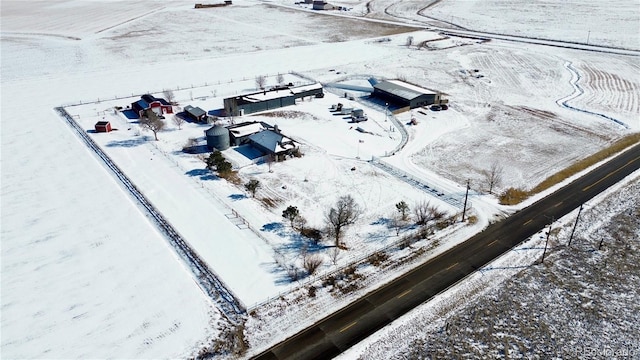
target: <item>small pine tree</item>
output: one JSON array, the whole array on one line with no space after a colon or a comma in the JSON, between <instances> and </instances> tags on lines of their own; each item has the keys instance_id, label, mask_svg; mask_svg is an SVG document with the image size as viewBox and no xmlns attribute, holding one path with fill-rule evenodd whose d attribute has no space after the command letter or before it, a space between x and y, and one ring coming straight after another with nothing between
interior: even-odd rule
<instances>
[{"instance_id":1,"label":"small pine tree","mask_svg":"<svg viewBox=\"0 0 640 360\"><path fill-rule=\"evenodd\" d=\"M401 219L402 221L406 221L407 219L407 214L409 211L409 207L407 203L404 200L396 204L395 205L395 206L397 210L401 215Z\"/></svg>"},{"instance_id":2,"label":"small pine tree","mask_svg":"<svg viewBox=\"0 0 640 360\"><path fill-rule=\"evenodd\" d=\"M294 227L294 223L296 219L299 215L299 211L297 207L295 206L289 205L284 211L283 209L282 217L290 221L291 227Z\"/></svg>"},{"instance_id":3,"label":"small pine tree","mask_svg":"<svg viewBox=\"0 0 640 360\"><path fill-rule=\"evenodd\" d=\"M253 179L252 179L244 185L246 190L252 194L252 197L255 197L255 194L258 188L261 186L259 180Z\"/></svg>"}]
</instances>

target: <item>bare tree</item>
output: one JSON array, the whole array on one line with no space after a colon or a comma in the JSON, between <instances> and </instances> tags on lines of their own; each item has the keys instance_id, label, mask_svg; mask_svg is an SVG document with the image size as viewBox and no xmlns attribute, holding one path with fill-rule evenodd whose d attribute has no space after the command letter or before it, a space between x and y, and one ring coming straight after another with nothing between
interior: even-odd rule
<instances>
[{"instance_id":1,"label":"bare tree","mask_svg":"<svg viewBox=\"0 0 640 360\"><path fill-rule=\"evenodd\" d=\"M424 201L424 200L414 205L414 213L416 217L416 225L423 225L427 224L430 220L438 220L444 217L446 213L438 209L437 206L432 205L428 201Z\"/></svg>"},{"instance_id":2,"label":"bare tree","mask_svg":"<svg viewBox=\"0 0 640 360\"><path fill-rule=\"evenodd\" d=\"M331 259L334 266L337 265L337 262L340 258L340 249L337 247L333 247L335 248L331 248L331 249L329 252L330 259Z\"/></svg>"},{"instance_id":3,"label":"bare tree","mask_svg":"<svg viewBox=\"0 0 640 360\"><path fill-rule=\"evenodd\" d=\"M262 75L258 75L255 79L256 86L260 89L264 89L266 82L266 77Z\"/></svg>"},{"instance_id":4,"label":"bare tree","mask_svg":"<svg viewBox=\"0 0 640 360\"><path fill-rule=\"evenodd\" d=\"M409 211L409 207L407 203L404 200L396 204L395 205L395 206L397 210L401 215L401 219L402 221L406 221L407 219L407 214Z\"/></svg>"},{"instance_id":5,"label":"bare tree","mask_svg":"<svg viewBox=\"0 0 640 360\"><path fill-rule=\"evenodd\" d=\"M185 123L185 120L181 117L177 115L175 115L172 117L173 123L179 128L177 129L181 130L181 126Z\"/></svg>"},{"instance_id":6,"label":"bare tree","mask_svg":"<svg viewBox=\"0 0 640 360\"><path fill-rule=\"evenodd\" d=\"M490 166L489 170L483 171L488 188L489 193L492 194L493 189L501 184L503 176L504 170L503 166L497 161L494 161Z\"/></svg>"},{"instance_id":7,"label":"bare tree","mask_svg":"<svg viewBox=\"0 0 640 360\"><path fill-rule=\"evenodd\" d=\"M174 104L175 96L173 90L169 89L167 89L163 91L164 98L169 102L169 103Z\"/></svg>"},{"instance_id":8,"label":"bare tree","mask_svg":"<svg viewBox=\"0 0 640 360\"><path fill-rule=\"evenodd\" d=\"M268 166L268 170L270 174L271 173L273 172L272 167L275 159L273 154L270 154L266 156L266 160L265 160Z\"/></svg>"},{"instance_id":9,"label":"bare tree","mask_svg":"<svg viewBox=\"0 0 640 360\"><path fill-rule=\"evenodd\" d=\"M416 224L419 225L423 225L427 223L430 219L429 214L429 209L430 205L428 201L421 200L423 201L420 202L415 204L414 207L414 212L416 219Z\"/></svg>"},{"instance_id":10,"label":"bare tree","mask_svg":"<svg viewBox=\"0 0 640 360\"><path fill-rule=\"evenodd\" d=\"M316 254L308 255L305 251L303 261L303 266L308 273L310 275L314 274L318 268L323 262L323 258L318 254Z\"/></svg>"},{"instance_id":11,"label":"bare tree","mask_svg":"<svg viewBox=\"0 0 640 360\"><path fill-rule=\"evenodd\" d=\"M143 129L152 131L154 135L156 141L158 140L157 133L163 129L164 129L165 125L164 121L161 120L153 110L149 109L145 111L144 115L140 118L139 123Z\"/></svg>"},{"instance_id":12,"label":"bare tree","mask_svg":"<svg viewBox=\"0 0 640 360\"><path fill-rule=\"evenodd\" d=\"M284 82L284 76L282 74L278 73L276 80L277 80L278 84L282 85Z\"/></svg>"},{"instance_id":13,"label":"bare tree","mask_svg":"<svg viewBox=\"0 0 640 360\"><path fill-rule=\"evenodd\" d=\"M182 149L183 152L190 153L195 153L197 149L196 148L197 144L198 146L198 142L196 138L190 137L186 142Z\"/></svg>"},{"instance_id":14,"label":"bare tree","mask_svg":"<svg viewBox=\"0 0 640 360\"><path fill-rule=\"evenodd\" d=\"M340 247L340 240L343 234L344 228L354 223L358 219L361 214L361 210L359 206L350 195L346 195L339 198L334 208L333 206L325 216L327 223L328 233L334 238L336 247Z\"/></svg>"},{"instance_id":15,"label":"bare tree","mask_svg":"<svg viewBox=\"0 0 640 360\"><path fill-rule=\"evenodd\" d=\"M412 46L414 41L414 37L412 36L408 36L406 39L406 45L407 47L411 47Z\"/></svg>"},{"instance_id":16,"label":"bare tree","mask_svg":"<svg viewBox=\"0 0 640 360\"><path fill-rule=\"evenodd\" d=\"M249 181L244 185L246 190L252 194L252 197L255 197L255 194L257 190L261 185L258 179L252 179Z\"/></svg>"},{"instance_id":17,"label":"bare tree","mask_svg":"<svg viewBox=\"0 0 640 360\"><path fill-rule=\"evenodd\" d=\"M400 214L393 214L391 217L391 226L395 229L396 233L396 236L398 236L401 229L404 224L404 222Z\"/></svg>"},{"instance_id":18,"label":"bare tree","mask_svg":"<svg viewBox=\"0 0 640 360\"><path fill-rule=\"evenodd\" d=\"M299 232L304 235L306 234L305 228L306 230L307 219L300 215L297 215L292 224L292 227ZM312 239L317 243L319 239Z\"/></svg>"}]
</instances>

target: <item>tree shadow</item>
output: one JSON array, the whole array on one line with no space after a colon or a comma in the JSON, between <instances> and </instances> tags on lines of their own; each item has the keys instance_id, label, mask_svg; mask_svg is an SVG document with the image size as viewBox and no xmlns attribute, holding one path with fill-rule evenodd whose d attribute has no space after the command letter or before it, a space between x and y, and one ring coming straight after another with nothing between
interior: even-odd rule
<instances>
[{"instance_id":1,"label":"tree shadow","mask_svg":"<svg viewBox=\"0 0 640 360\"><path fill-rule=\"evenodd\" d=\"M202 180L220 180L218 179L220 178L213 174L210 170L206 169L194 169L187 171L185 174L192 177L198 177Z\"/></svg>"},{"instance_id":2,"label":"tree shadow","mask_svg":"<svg viewBox=\"0 0 640 360\"><path fill-rule=\"evenodd\" d=\"M202 154L210 152L209 148L205 145L195 145L193 146L185 147L181 150L175 151L178 153L198 154Z\"/></svg>"},{"instance_id":3,"label":"tree shadow","mask_svg":"<svg viewBox=\"0 0 640 360\"><path fill-rule=\"evenodd\" d=\"M112 141L105 145L108 147L123 147L127 148L139 146L152 139L151 137L144 136L140 136L134 139L122 140L116 140Z\"/></svg>"},{"instance_id":4,"label":"tree shadow","mask_svg":"<svg viewBox=\"0 0 640 360\"><path fill-rule=\"evenodd\" d=\"M283 223L279 222L271 222L273 223L268 223L263 225L260 231L271 232L275 233L279 235L283 234L285 228Z\"/></svg>"},{"instance_id":5,"label":"tree shadow","mask_svg":"<svg viewBox=\"0 0 640 360\"><path fill-rule=\"evenodd\" d=\"M375 221L370 224L371 225L378 225L389 226L391 223L391 219L383 217L380 217Z\"/></svg>"},{"instance_id":6,"label":"tree shadow","mask_svg":"<svg viewBox=\"0 0 640 360\"><path fill-rule=\"evenodd\" d=\"M248 197L244 194L232 194L228 196L231 200L236 201L244 199L245 199Z\"/></svg>"}]
</instances>

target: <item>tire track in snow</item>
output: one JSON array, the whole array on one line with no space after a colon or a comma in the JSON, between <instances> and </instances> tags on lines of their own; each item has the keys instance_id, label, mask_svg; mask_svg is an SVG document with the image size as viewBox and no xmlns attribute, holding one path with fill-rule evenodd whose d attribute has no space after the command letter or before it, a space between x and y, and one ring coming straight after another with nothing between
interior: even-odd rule
<instances>
[{"instance_id":1,"label":"tire track in snow","mask_svg":"<svg viewBox=\"0 0 640 360\"><path fill-rule=\"evenodd\" d=\"M566 62L564 67L571 72L572 76L570 83L574 88L574 92L570 95L564 98L555 101L560 106L572 110L604 118L604 119L612 121L622 126L627 129L629 129L628 125L621 121L612 117L599 113L590 111L572 106L568 104L568 102L577 98L584 95L584 91L578 83L581 79L581 76L577 70L573 67L571 62Z\"/></svg>"}]
</instances>

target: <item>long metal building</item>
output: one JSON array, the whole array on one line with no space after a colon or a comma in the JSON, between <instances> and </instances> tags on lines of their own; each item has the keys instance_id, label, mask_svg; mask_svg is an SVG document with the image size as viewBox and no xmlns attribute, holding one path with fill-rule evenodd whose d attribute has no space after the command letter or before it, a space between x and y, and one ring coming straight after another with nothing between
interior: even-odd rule
<instances>
[{"instance_id":1,"label":"long metal building","mask_svg":"<svg viewBox=\"0 0 640 360\"><path fill-rule=\"evenodd\" d=\"M435 104L439 104L441 100L441 93L398 80L386 80L373 84L374 89L373 96L382 99L391 104L395 107L402 108L408 107L410 109Z\"/></svg>"},{"instance_id":2,"label":"long metal building","mask_svg":"<svg viewBox=\"0 0 640 360\"><path fill-rule=\"evenodd\" d=\"M303 98L309 96L321 96L323 89L321 84L314 84L294 87L292 86L279 86L268 90L236 96L224 99L224 109L227 116L241 116L246 114L275 109L295 104L296 99Z\"/></svg>"}]
</instances>

